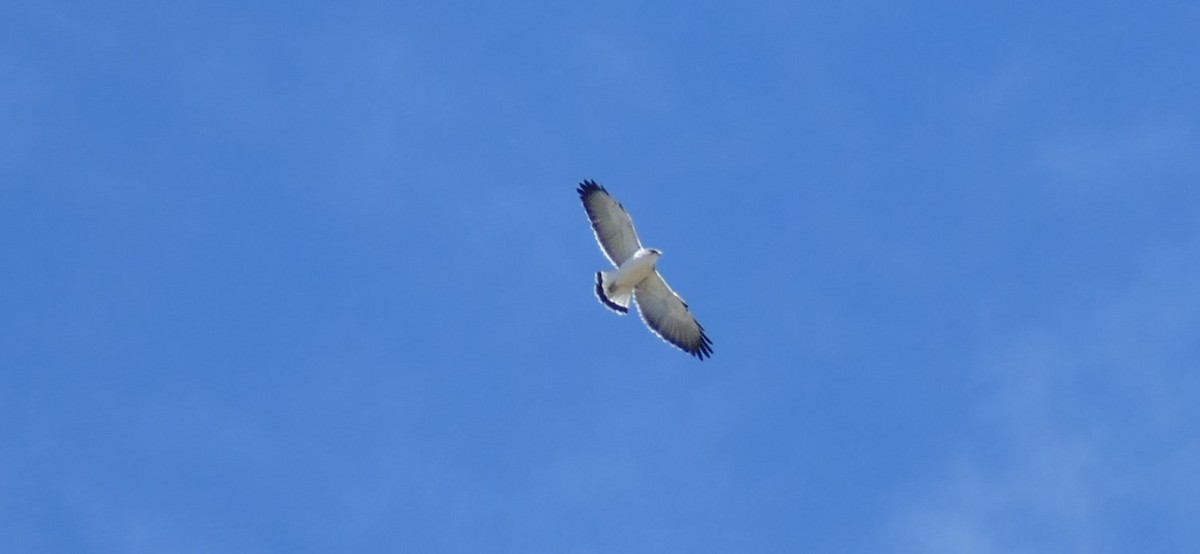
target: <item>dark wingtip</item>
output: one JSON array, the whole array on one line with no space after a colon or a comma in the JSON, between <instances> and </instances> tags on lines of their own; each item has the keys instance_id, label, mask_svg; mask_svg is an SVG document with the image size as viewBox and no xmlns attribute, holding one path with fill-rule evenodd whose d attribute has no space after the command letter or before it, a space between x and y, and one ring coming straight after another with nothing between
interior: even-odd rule
<instances>
[{"instance_id":1,"label":"dark wingtip","mask_svg":"<svg viewBox=\"0 0 1200 554\"><path fill-rule=\"evenodd\" d=\"M595 290L597 297L609 308L622 314L627 314L629 309L613 302L604 294L602 280L602 272L597 272Z\"/></svg>"},{"instance_id":2,"label":"dark wingtip","mask_svg":"<svg viewBox=\"0 0 1200 554\"><path fill-rule=\"evenodd\" d=\"M607 192L605 188L594 181L595 180L586 179L581 182L577 190L581 198L583 198L590 194L597 192Z\"/></svg>"},{"instance_id":3,"label":"dark wingtip","mask_svg":"<svg viewBox=\"0 0 1200 554\"><path fill-rule=\"evenodd\" d=\"M704 331L703 327L700 327L700 339L698 343L688 350L688 352L702 361L707 357L711 358L713 352L712 345L713 343Z\"/></svg>"},{"instance_id":4,"label":"dark wingtip","mask_svg":"<svg viewBox=\"0 0 1200 554\"><path fill-rule=\"evenodd\" d=\"M700 330L700 335L698 340L690 344L684 342L675 338L659 334L663 339L686 353L695 357L701 361L711 357L713 352L712 342L705 332L702 326L696 323Z\"/></svg>"}]
</instances>

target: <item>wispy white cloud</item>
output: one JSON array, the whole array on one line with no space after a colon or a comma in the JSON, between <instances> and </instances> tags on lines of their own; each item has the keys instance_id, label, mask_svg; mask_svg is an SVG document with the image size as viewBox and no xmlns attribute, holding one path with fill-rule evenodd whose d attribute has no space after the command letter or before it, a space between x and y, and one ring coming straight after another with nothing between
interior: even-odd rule
<instances>
[{"instance_id":1,"label":"wispy white cloud","mask_svg":"<svg viewBox=\"0 0 1200 554\"><path fill-rule=\"evenodd\" d=\"M954 459L933 464L933 475L903 494L884 533L888 551L965 553L1056 552L1115 552L1129 549L1130 529L1150 519L1161 532L1164 550L1196 538L1187 524L1200 514L1200 479L1195 473L1200 436L1191 424L1197 414L1190 394L1200 383L1194 372L1200 323L1200 242L1193 241L1154 251L1146 256L1136 279L1105 302L1056 324L1020 332L984 355L976 371L987 384L988 397L974 416L981 420L981 435L963 445Z\"/></svg>"},{"instance_id":2,"label":"wispy white cloud","mask_svg":"<svg viewBox=\"0 0 1200 554\"><path fill-rule=\"evenodd\" d=\"M1157 171L1195 166L1200 147L1191 128L1183 118L1145 121L1130 126L1118 128L1097 128L1052 135L1041 142L1037 148L1038 161L1055 177L1054 182L1073 187L1083 184L1125 183L1133 186L1144 187L1151 184L1142 179L1129 179L1137 175L1153 174Z\"/></svg>"}]
</instances>

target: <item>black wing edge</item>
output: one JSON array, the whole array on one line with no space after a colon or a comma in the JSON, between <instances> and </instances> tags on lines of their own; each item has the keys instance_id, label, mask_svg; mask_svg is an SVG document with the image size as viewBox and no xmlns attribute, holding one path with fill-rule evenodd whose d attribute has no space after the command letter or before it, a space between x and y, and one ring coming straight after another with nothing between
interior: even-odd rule
<instances>
[{"instance_id":1,"label":"black wing edge","mask_svg":"<svg viewBox=\"0 0 1200 554\"><path fill-rule=\"evenodd\" d=\"M589 205L588 198L596 194L603 194L611 198L611 196L605 188L594 181L589 179L581 182L577 190L582 203L590 223L594 231L599 232L597 227L596 218L596 214L594 213L591 205Z\"/></svg>"},{"instance_id":2,"label":"black wing edge","mask_svg":"<svg viewBox=\"0 0 1200 554\"><path fill-rule=\"evenodd\" d=\"M704 328L697 322L697 326L700 332L699 340L693 345L688 346L678 345L686 352L696 357L702 362L706 357L711 358L713 351L712 347L713 343L710 338L706 335Z\"/></svg>"},{"instance_id":3,"label":"black wing edge","mask_svg":"<svg viewBox=\"0 0 1200 554\"><path fill-rule=\"evenodd\" d=\"M607 191L603 186L598 184L593 180L588 179L581 182L577 190L581 199L584 199L591 194L598 192L607 193Z\"/></svg>"},{"instance_id":4,"label":"black wing edge","mask_svg":"<svg viewBox=\"0 0 1200 554\"><path fill-rule=\"evenodd\" d=\"M699 339L693 344L688 344L668 336L664 333L655 332L659 337L678 348L702 361L707 358L711 358L713 351L711 339L707 336L703 327L697 322L700 333Z\"/></svg>"},{"instance_id":5,"label":"black wing edge","mask_svg":"<svg viewBox=\"0 0 1200 554\"><path fill-rule=\"evenodd\" d=\"M612 302L604 293L602 283L602 272L597 272L595 289L596 295L607 307L623 315L628 313L628 308Z\"/></svg>"}]
</instances>

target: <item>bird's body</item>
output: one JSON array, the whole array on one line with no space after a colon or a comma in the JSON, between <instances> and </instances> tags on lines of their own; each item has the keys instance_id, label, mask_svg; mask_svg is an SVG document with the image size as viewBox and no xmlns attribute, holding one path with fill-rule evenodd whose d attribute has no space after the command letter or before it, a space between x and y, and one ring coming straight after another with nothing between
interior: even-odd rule
<instances>
[{"instance_id":1,"label":"bird's body","mask_svg":"<svg viewBox=\"0 0 1200 554\"><path fill-rule=\"evenodd\" d=\"M631 290L655 272L657 260L662 256L661 251L654 249L641 248L631 257L620 264L614 274L612 284L615 293L626 289Z\"/></svg>"},{"instance_id":2,"label":"bird's body","mask_svg":"<svg viewBox=\"0 0 1200 554\"><path fill-rule=\"evenodd\" d=\"M610 307L621 313L627 312L629 301L638 285L655 273L657 260L661 257L661 251L654 249L640 248L631 256L619 264L615 270L597 272L597 294L601 296L601 301Z\"/></svg>"},{"instance_id":3,"label":"bird's body","mask_svg":"<svg viewBox=\"0 0 1200 554\"><path fill-rule=\"evenodd\" d=\"M597 272L595 288L597 296L604 305L621 314L627 313L631 301L636 301L643 320L652 331L661 338L700 359L712 355L712 342L691 313L689 307L666 283L657 270L657 262L663 254L660 250L642 247L628 213L603 187L592 181L583 181L578 191L600 246L616 269Z\"/></svg>"}]
</instances>

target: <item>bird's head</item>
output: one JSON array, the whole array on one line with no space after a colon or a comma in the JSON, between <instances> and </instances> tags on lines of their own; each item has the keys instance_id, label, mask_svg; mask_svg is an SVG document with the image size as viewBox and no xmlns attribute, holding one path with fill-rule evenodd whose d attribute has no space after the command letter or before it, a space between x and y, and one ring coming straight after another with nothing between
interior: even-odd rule
<instances>
[{"instance_id":1,"label":"bird's head","mask_svg":"<svg viewBox=\"0 0 1200 554\"><path fill-rule=\"evenodd\" d=\"M649 248L648 250L647 248L648 255L650 255L657 259L658 258L662 256L662 251L658 249L654 248Z\"/></svg>"}]
</instances>

